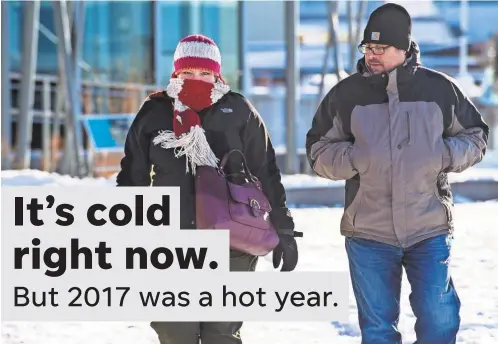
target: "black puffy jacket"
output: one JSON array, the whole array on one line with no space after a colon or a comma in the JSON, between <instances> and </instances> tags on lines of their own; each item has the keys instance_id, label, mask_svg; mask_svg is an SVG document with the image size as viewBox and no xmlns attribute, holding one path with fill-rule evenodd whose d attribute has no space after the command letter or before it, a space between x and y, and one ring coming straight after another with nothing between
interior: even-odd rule
<instances>
[{"instance_id":1,"label":"black puffy jacket","mask_svg":"<svg viewBox=\"0 0 498 344\"><path fill-rule=\"evenodd\" d=\"M250 170L260 181L272 207L270 218L279 232L293 234L294 223L286 204L286 195L281 180L280 172L276 164L275 153L267 131L262 119L239 93L229 92L215 104L199 112L202 126L206 133L206 137L214 153L220 160L230 149L239 149L244 153ZM152 142L161 130L173 130L173 100L164 92L148 97L141 106L129 130L126 140L124 150L125 155L121 162L121 170L117 176L117 186L180 186L181 216L180 223L181 229L195 229L195 187L194 176L186 171L185 157L176 158L172 149L165 149ZM226 169L228 173L240 172L242 168L241 158L236 154L232 154ZM151 178L151 167L154 174Z\"/></svg>"}]
</instances>

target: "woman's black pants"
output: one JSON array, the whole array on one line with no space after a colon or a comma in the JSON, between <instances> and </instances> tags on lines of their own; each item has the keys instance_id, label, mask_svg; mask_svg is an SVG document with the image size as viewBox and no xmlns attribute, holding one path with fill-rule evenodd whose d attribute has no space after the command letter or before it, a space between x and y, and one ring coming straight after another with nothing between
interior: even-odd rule
<instances>
[{"instance_id":1,"label":"woman's black pants","mask_svg":"<svg viewBox=\"0 0 498 344\"><path fill-rule=\"evenodd\" d=\"M152 322L151 326L156 332L158 336L160 344L242 344L242 340L240 336L240 330L242 326L242 322ZM230 255L230 271L255 271L258 257L237 252L232 251Z\"/></svg>"}]
</instances>

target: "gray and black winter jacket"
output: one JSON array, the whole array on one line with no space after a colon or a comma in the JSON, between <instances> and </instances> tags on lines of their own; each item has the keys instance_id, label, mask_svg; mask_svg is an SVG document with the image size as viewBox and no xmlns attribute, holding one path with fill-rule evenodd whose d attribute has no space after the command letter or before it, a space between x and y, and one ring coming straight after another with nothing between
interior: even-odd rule
<instances>
[{"instance_id":1,"label":"gray and black winter jacket","mask_svg":"<svg viewBox=\"0 0 498 344\"><path fill-rule=\"evenodd\" d=\"M430 237L453 232L453 198L447 176L448 172L460 172L481 161L486 151L489 129L477 109L450 77L441 73L421 66L418 45L412 42L409 56L403 65L388 73L373 75L369 73L363 58L358 61L357 68L358 72L341 81L328 92L318 108L307 136L306 144L308 161L317 175L334 180L346 180L344 211L340 226L342 235L375 240L401 247L407 247Z\"/></svg>"}]
</instances>

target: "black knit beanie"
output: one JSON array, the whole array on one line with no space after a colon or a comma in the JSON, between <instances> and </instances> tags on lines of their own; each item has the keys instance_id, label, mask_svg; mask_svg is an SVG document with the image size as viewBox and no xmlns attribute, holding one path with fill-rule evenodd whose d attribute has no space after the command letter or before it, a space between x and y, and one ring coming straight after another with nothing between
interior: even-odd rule
<instances>
[{"instance_id":1,"label":"black knit beanie","mask_svg":"<svg viewBox=\"0 0 498 344\"><path fill-rule=\"evenodd\" d=\"M364 36L361 44L370 43L383 44L393 46L399 49L405 50L409 50L411 43L411 26L412 28L411 17L405 8L397 4L392 3L388 3L374 10L370 16L366 27L364 31Z\"/></svg>"}]
</instances>

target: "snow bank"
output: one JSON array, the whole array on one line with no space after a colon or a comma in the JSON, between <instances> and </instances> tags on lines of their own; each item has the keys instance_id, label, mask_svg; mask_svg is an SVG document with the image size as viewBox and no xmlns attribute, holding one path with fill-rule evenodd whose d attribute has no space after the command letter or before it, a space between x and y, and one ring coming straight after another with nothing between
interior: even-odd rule
<instances>
[{"instance_id":1,"label":"snow bank","mask_svg":"<svg viewBox=\"0 0 498 344\"><path fill-rule=\"evenodd\" d=\"M37 170L7 170L1 172L1 180L2 186L73 186L78 185L101 186L108 186L115 185L115 181L111 179L101 178L92 178L88 177L82 178L74 178L70 176L53 173Z\"/></svg>"}]
</instances>

